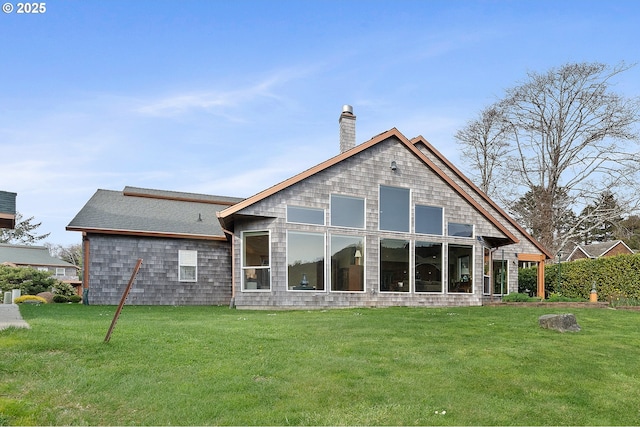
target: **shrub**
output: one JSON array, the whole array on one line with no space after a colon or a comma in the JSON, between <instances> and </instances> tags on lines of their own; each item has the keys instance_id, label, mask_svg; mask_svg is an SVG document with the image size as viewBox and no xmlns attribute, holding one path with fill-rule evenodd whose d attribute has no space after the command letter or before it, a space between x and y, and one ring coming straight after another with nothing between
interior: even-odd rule
<instances>
[{"instance_id":1,"label":"shrub","mask_svg":"<svg viewBox=\"0 0 640 427\"><path fill-rule=\"evenodd\" d=\"M524 302L539 301L539 299L532 297L531 298L528 294L522 293L511 293L507 295L505 295L502 299L502 301L507 302Z\"/></svg>"},{"instance_id":2,"label":"shrub","mask_svg":"<svg viewBox=\"0 0 640 427\"><path fill-rule=\"evenodd\" d=\"M75 288L71 285L72 284L62 282L57 282L53 288L53 292L54 294L63 295L69 297L76 294Z\"/></svg>"},{"instance_id":3,"label":"shrub","mask_svg":"<svg viewBox=\"0 0 640 427\"><path fill-rule=\"evenodd\" d=\"M13 302L17 304L24 303L32 303L45 304L47 303L46 299L43 298L35 295L23 295L21 296L16 298Z\"/></svg>"},{"instance_id":4,"label":"shrub","mask_svg":"<svg viewBox=\"0 0 640 427\"><path fill-rule=\"evenodd\" d=\"M22 294L29 295L35 295L41 292L49 291L52 287L56 287L61 282L50 276L50 272L41 271L28 267L20 267L0 266L0 289L4 292L14 289L20 289Z\"/></svg>"},{"instance_id":5,"label":"shrub","mask_svg":"<svg viewBox=\"0 0 640 427\"><path fill-rule=\"evenodd\" d=\"M558 264L549 264L545 266L545 291L557 301L561 298L578 299L577 301L588 300L593 285L595 282L599 301L609 301L616 299L640 300L640 254L635 254L601 258L593 260L589 259L580 260ZM531 277L535 279L537 272L536 266L519 270L519 288L522 292L522 286L530 286Z\"/></svg>"},{"instance_id":6,"label":"shrub","mask_svg":"<svg viewBox=\"0 0 640 427\"><path fill-rule=\"evenodd\" d=\"M67 296L58 294L55 294L53 298L53 302L56 303L65 303L69 302L69 298Z\"/></svg>"},{"instance_id":7,"label":"shrub","mask_svg":"<svg viewBox=\"0 0 640 427\"><path fill-rule=\"evenodd\" d=\"M78 295L73 295L69 297L69 301L73 303L78 303L82 301L82 297Z\"/></svg>"}]
</instances>

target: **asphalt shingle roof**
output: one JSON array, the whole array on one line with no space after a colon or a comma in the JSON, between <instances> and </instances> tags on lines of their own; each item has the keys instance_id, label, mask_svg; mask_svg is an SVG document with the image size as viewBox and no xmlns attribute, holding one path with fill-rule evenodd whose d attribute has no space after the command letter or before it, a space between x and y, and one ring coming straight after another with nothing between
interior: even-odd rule
<instances>
[{"instance_id":1,"label":"asphalt shingle roof","mask_svg":"<svg viewBox=\"0 0 640 427\"><path fill-rule=\"evenodd\" d=\"M244 199L230 197L203 195L199 194L125 187L124 191L116 191L99 189L85 205L67 227L68 230L76 231L89 230L103 230L169 234L175 235L225 237L217 217L216 213Z\"/></svg>"},{"instance_id":2,"label":"asphalt shingle roof","mask_svg":"<svg viewBox=\"0 0 640 427\"><path fill-rule=\"evenodd\" d=\"M72 264L51 256L47 248L43 246L30 246L22 245L0 244L0 263L9 262L17 265L34 266L46 266L69 267L76 267Z\"/></svg>"}]
</instances>

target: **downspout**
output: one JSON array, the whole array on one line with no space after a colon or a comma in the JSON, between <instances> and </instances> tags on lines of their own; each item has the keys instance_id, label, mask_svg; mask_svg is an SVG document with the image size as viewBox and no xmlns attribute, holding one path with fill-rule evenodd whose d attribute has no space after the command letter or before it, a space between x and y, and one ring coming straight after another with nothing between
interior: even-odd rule
<instances>
[{"instance_id":1,"label":"downspout","mask_svg":"<svg viewBox=\"0 0 640 427\"><path fill-rule=\"evenodd\" d=\"M90 255L90 241L86 233L83 233L83 281L83 285L82 300L84 305L89 305L89 277Z\"/></svg>"},{"instance_id":2,"label":"downspout","mask_svg":"<svg viewBox=\"0 0 640 427\"><path fill-rule=\"evenodd\" d=\"M235 293L236 285L235 276L236 278L235 269L235 235L234 233L223 228L223 232L231 237L231 256L232 278L232 293L229 308L235 308Z\"/></svg>"}]
</instances>

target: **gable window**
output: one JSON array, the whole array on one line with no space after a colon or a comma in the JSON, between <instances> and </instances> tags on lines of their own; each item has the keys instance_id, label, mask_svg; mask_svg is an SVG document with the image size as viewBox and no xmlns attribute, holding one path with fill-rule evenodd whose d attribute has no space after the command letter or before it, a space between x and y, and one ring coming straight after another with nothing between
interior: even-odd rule
<instances>
[{"instance_id":1,"label":"gable window","mask_svg":"<svg viewBox=\"0 0 640 427\"><path fill-rule=\"evenodd\" d=\"M364 237L357 236L331 235L331 291L364 291L364 268L365 262Z\"/></svg>"},{"instance_id":2,"label":"gable window","mask_svg":"<svg viewBox=\"0 0 640 427\"><path fill-rule=\"evenodd\" d=\"M410 232L410 190L405 188L390 187L381 185L379 196L379 226L380 230Z\"/></svg>"},{"instance_id":3,"label":"gable window","mask_svg":"<svg viewBox=\"0 0 640 427\"><path fill-rule=\"evenodd\" d=\"M473 224L468 224L449 222L448 225L448 235L456 237L473 237Z\"/></svg>"},{"instance_id":4,"label":"gable window","mask_svg":"<svg viewBox=\"0 0 640 427\"><path fill-rule=\"evenodd\" d=\"M331 194L331 226L337 226L355 228L364 228L365 224L364 213L364 198L332 194Z\"/></svg>"},{"instance_id":5,"label":"gable window","mask_svg":"<svg viewBox=\"0 0 640 427\"><path fill-rule=\"evenodd\" d=\"M448 261L449 281L448 292L459 293L471 293L473 280L472 276L473 272L473 246L461 245L453 245L451 243L448 247Z\"/></svg>"},{"instance_id":6,"label":"gable window","mask_svg":"<svg viewBox=\"0 0 640 427\"><path fill-rule=\"evenodd\" d=\"M325 252L325 241L324 234L318 233L311 233L295 232L289 231L287 235L287 281L289 290L302 290L311 291L324 290Z\"/></svg>"},{"instance_id":7,"label":"gable window","mask_svg":"<svg viewBox=\"0 0 640 427\"><path fill-rule=\"evenodd\" d=\"M197 282L197 251L189 250L178 250L179 265L179 269L178 273L180 282Z\"/></svg>"},{"instance_id":8,"label":"gable window","mask_svg":"<svg viewBox=\"0 0 640 427\"><path fill-rule=\"evenodd\" d=\"M436 243L416 241L415 246L415 292L442 292L443 269L442 266L442 243Z\"/></svg>"},{"instance_id":9,"label":"gable window","mask_svg":"<svg viewBox=\"0 0 640 427\"><path fill-rule=\"evenodd\" d=\"M420 205L415 205L415 232L420 234L443 235L443 210L441 207L437 207Z\"/></svg>"},{"instance_id":10,"label":"gable window","mask_svg":"<svg viewBox=\"0 0 640 427\"><path fill-rule=\"evenodd\" d=\"M395 292L409 292L409 241L405 240L389 239L380 239L380 291Z\"/></svg>"},{"instance_id":11,"label":"gable window","mask_svg":"<svg viewBox=\"0 0 640 427\"><path fill-rule=\"evenodd\" d=\"M287 222L294 223L298 223L320 225L325 225L325 218L324 209L302 207L289 205L287 207Z\"/></svg>"},{"instance_id":12,"label":"gable window","mask_svg":"<svg viewBox=\"0 0 640 427\"><path fill-rule=\"evenodd\" d=\"M247 232L243 233L243 246L242 259L243 281L243 290L270 290L270 240L268 231L259 231L257 232Z\"/></svg>"}]
</instances>

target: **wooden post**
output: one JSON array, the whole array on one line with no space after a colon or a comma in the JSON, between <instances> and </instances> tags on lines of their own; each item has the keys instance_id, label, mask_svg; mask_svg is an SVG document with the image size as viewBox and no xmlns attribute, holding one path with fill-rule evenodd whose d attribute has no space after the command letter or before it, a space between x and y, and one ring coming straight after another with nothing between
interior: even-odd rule
<instances>
[{"instance_id":1,"label":"wooden post","mask_svg":"<svg viewBox=\"0 0 640 427\"><path fill-rule=\"evenodd\" d=\"M131 277L124 292L111 324L106 336L104 342L109 342L112 333L114 329L127 297L129 293L133 283L142 263L143 259L138 259L136 265L134 269Z\"/></svg>"},{"instance_id":2,"label":"wooden post","mask_svg":"<svg viewBox=\"0 0 640 427\"><path fill-rule=\"evenodd\" d=\"M545 297L545 291L544 287L545 281L545 255L533 254L522 254L518 253L518 261L523 261L536 262L538 267L537 282L537 296L542 299L546 298Z\"/></svg>"}]
</instances>

